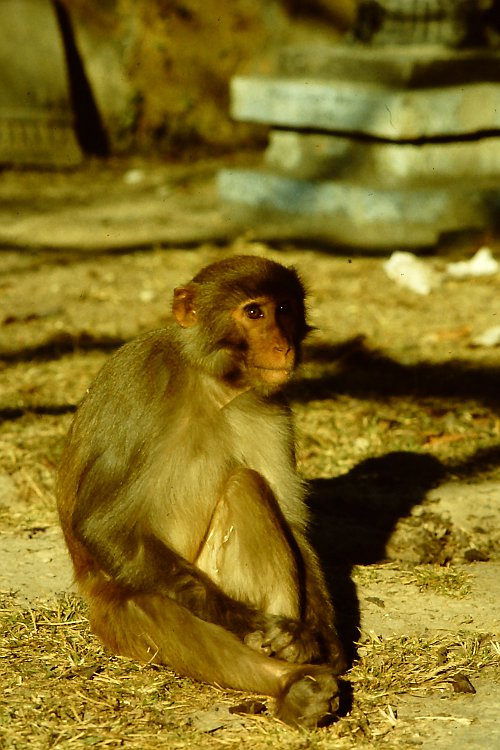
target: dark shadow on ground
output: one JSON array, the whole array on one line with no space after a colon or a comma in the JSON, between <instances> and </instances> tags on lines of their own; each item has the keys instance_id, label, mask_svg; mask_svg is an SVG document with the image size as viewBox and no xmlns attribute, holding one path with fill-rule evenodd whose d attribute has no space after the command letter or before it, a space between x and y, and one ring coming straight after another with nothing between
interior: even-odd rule
<instances>
[{"instance_id":1,"label":"dark shadow on ground","mask_svg":"<svg viewBox=\"0 0 500 750\"><path fill-rule=\"evenodd\" d=\"M311 481L310 505L315 521L312 531L314 543L324 567L337 613L340 634L350 661L356 656L355 643L359 636L360 614L356 588L352 578L352 566L383 561L386 556L386 546L399 519L408 516L414 507L422 503L431 489L450 477L466 479L498 466L500 462L500 445L478 450L465 460L451 462L445 465L432 455L408 452L395 452L363 461L343 476ZM362 338L356 338L338 345L308 345L304 357L308 361L332 365L332 373L316 378L305 378L292 384L289 391L290 399L304 403L310 400L333 399L339 395L383 401L392 397L439 398L453 406L454 401L474 400L496 411L500 411L500 367L492 366L482 367L462 361L449 361L442 363L421 362L413 365L403 365L379 351L369 349Z\"/></svg>"},{"instance_id":2,"label":"dark shadow on ground","mask_svg":"<svg viewBox=\"0 0 500 750\"><path fill-rule=\"evenodd\" d=\"M0 351L0 361L11 364L15 364L24 362L56 360L65 356L79 352L97 351L111 353L128 341L120 337L102 335L96 336L86 332L75 334L61 332L52 336L45 341L32 347L27 347L10 351Z\"/></svg>"},{"instance_id":3,"label":"dark shadow on ground","mask_svg":"<svg viewBox=\"0 0 500 750\"><path fill-rule=\"evenodd\" d=\"M43 416L60 416L75 413L77 406L73 404L62 404L58 405L50 404L44 405L31 405L20 407L10 407L0 408L0 421L11 421L20 419L29 414Z\"/></svg>"},{"instance_id":4,"label":"dark shadow on ground","mask_svg":"<svg viewBox=\"0 0 500 750\"><path fill-rule=\"evenodd\" d=\"M460 360L452 360L438 364L423 362L412 365L404 365L392 359L380 351L368 348L360 336L337 345L307 345L304 358L311 362L330 364L335 368L335 372L316 378L299 378L286 389L291 400L305 403L311 400L331 399L338 395L383 400L390 397L411 396L418 398L438 397L451 400L456 399L475 400L500 411L500 366L479 367ZM0 351L0 361L12 364L29 361L57 359L79 351L98 351L110 353L125 343L126 339L109 336L98 336L85 332L76 335L62 332L35 346L9 351Z\"/></svg>"},{"instance_id":5,"label":"dark shadow on ground","mask_svg":"<svg viewBox=\"0 0 500 750\"><path fill-rule=\"evenodd\" d=\"M395 452L363 461L346 474L338 477L314 480L309 483L310 492L309 503L313 515L312 540L325 571L332 599L337 613L339 633L350 664L356 657L356 642L359 638L360 612L356 588L352 578L353 565L368 565L386 560L386 546L399 519L409 516L413 508L423 503L428 492L452 476L456 480L473 479L475 475L500 464L500 445L491 448L478 450L473 456L446 466L433 456L409 452Z\"/></svg>"},{"instance_id":6,"label":"dark shadow on ground","mask_svg":"<svg viewBox=\"0 0 500 750\"><path fill-rule=\"evenodd\" d=\"M290 386L291 399L305 403L312 398L316 400L333 398L340 394L361 398L383 399L396 396L437 397L448 399L476 400L496 410L500 410L500 366L479 366L459 360L451 360L441 363L420 362L412 365L404 365L392 359L381 351L368 348L362 338L355 338L338 345L310 345L306 347L304 358L308 361L336 365L336 372L317 378L300 379Z\"/></svg>"},{"instance_id":7,"label":"dark shadow on ground","mask_svg":"<svg viewBox=\"0 0 500 750\"><path fill-rule=\"evenodd\" d=\"M316 532L318 543L324 550L330 564L366 565L384 560L386 543L399 519L408 515L415 506L421 503L430 489L438 485L446 472L440 461L433 456L408 452L393 452L381 457L364 460L345 475L329 479L319 479L311 481L311 504L314 516L320 519Z\"/></svg>"},{"instance_id":8,"label":"dark shadow on ground","mask_svg":"<svg viewBox=\"0 0 500 750\"><path fill-rule=\"evenodd\" d=\"M310 483L310 506L315 520L312 530L312 539L325 570L333 601L337 612L340 635L350 662L356 655L354 643L359 639L360 614L358 598L351 574L353 565L374 563L384 560L386 544L398 520L409 514L412 508L422 502L430 489L438 484L445 474L445 469L439 461L431 456L407 452L394 452L381 457L363 461L345 475L329 479L318 479Z\"/></svg>"},{"instance_id":9,"label":"dark shadow on ground","mask_svg":"<svg viewBox=\"0 0 500 750\"><path fill-rule=\"evenodd\" d=\"M461 461L450 461L446 467L449 474L455 478L464 480L467 479L472 479L479 474L491 471L500 465L500 444L498 445L479 449L472 455Z\"/></svg>"}]
</instances>

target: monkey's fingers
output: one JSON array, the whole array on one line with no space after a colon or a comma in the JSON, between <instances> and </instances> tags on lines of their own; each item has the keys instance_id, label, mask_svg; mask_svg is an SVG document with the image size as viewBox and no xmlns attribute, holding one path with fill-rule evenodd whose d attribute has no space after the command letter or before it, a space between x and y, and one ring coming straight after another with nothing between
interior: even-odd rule
<instances>
[{"instance_id":1,"label":"monkey's fingers","mask_svg":"<svg viewBox=\"0 0 500 750\"><path fill-rule=\"evenodd\" d=\"M294 633L291 639L286 643L285 635L292 635L290 634L282 634L281 638L277 638L273 643L274 657L290 662L299 664L320 662L322 657L322 650L317 638L311 631L305 629L300 632Z\"/></svg>"},{"instance_id":2,"label":"monkey's fingers","mask_svg":"<svg viewBox=\"0 0 500 750\"><path fill-rule=\"evenodd\" d=\"M251 633L245 637L245 643L250 647L274 657L296 664L309 664L320 660L323 654L317 635L305 624L282 617L276 619L270 627L264 632Z\"/></svg>"},{"instance_id":3,"label":"monkey's fingers","mask_svg":"<svg viewBox=\"0 0 500 750\"><path fill-rule=\"evenodd\" d=\"M259 630L247 634L244 639L244 643L253 650L258 652L270 656L272 655L272 650L271 646L267 640L265 633L263 631Z\"/></svg>"}]
</instances>

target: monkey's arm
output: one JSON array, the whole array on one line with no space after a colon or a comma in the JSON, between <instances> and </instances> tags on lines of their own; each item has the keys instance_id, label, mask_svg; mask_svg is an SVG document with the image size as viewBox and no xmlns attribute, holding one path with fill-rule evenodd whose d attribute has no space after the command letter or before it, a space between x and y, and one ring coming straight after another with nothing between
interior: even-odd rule
<instances>
[{"instance_id":1,"label":"monkey's arm","mask_svg":"<svg viewBox=\"0 0 500 750\"><path fill-rule=\"evenodd\" d=\"M323 659L334 667L336 673L340 674L345 670L346 666L341 644L335 624L335 614L322 569L316 553L302 534L296 534L297 543L304 563L304 604L305 608L304 619L313 632L318 633L320 643L323 653Z\"/></svg>"}]
</instances>

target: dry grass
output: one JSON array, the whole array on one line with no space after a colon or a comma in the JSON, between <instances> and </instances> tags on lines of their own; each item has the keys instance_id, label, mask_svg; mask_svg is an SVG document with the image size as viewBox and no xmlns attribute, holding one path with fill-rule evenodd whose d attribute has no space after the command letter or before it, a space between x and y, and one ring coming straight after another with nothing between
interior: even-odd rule
<instances>
[{"instance_id":1,"label":"dry grass","mask_svg":"<svg viewBox=\"0 0 500 750\"><path fill-rule=\"evenodd\" d=\"M404 583L412 583L417 585L420 591L431 590L437 593L454 598L464 598L470 591L470 583L467 575L462 571L452 567L424 566L414 566L400 579Z\"/></svg>"},{"instance_id":2,"label":"dry grass","mask_svg":"<svg viewBox=\"0 0 500 750\"><path fill-rule=\"evenodd\" d=\"M498 369L495 353L470 348L470 337L490 325L498 294L494 279L478 279L463 287L452 281L432 297L420 300L386 283L378 260L334 258L320 254L291 252L284 259L314 272L313 321L321 331L307 348L308 363L291 391L300 439L299 468L308 479L337 482L330 496L315 508L325 522L325 549L332 548L327 521L345 522L347 533L336 532L340 551L350 563L367 562L354 556L352 538L361 540L379 530L381 545L394 530L396 522L422 503L431 484L420 481L419 465L438 467L445 478L500 479ZM332 727L308 734L292 731L264 715L240 716L227 710L243 700L239 694L200 685L151 665L139 665L107 654L88 631L84 606L73 596L24 608L5 591L0 605L3 639L0 662L0 747L9 750L90 747L163 748L336 749L392 747L398 698L402 695L451 694L454 676L500 675L498 644L487 635L443 631L442 637L366 637L359 646L360 659L347 676L345 686L346 713ZM7 486L0 489L0 533L28 532L57 523L52 494L54 472L73 408L114 343L163 321L169 288L223 251L209 246L196 252L158 251L92 260L48 258L13 253L4 255L4 293L0 300L0 477ZM433 561L448 560L469 544L424 507L424 513L403 530L414 548L417 531L426 526L439 550L422 543ZM405 582L449 596L464 596L468 578L451 567L400 565ZM396 478L386 457L401 453L414 459L414 473L403 470ZM370 576L370 566L354 568L354 576ZM48 308L46 289L57 289Z\"/></svg>"},{"instance_id":3,"label":"dry grass","mask_svg":"<svg viewBox=\"0 0 500 750\"><path fill-rule=\"evenodd\" d=\"M359 646L359 660L345 678L353 691L353 699L347 714L330 727L308 735L291 730L266 716L244 716L228 713L229 707L242 703L240 694L200 685L154 665L141 665L107 654L88 630L84 606L77 598L69 596L28 609L20 607L11 596L3 595L1 604L2 636L0 668L1 707L0 720L0 744L5 749L106 747L149 748L228 747L275 748L284 744L291 748L358 748L384 738L389 741L395 714L394 707L399 693L422 695L434 691L451 693L453 679L459 674L472 677L498 668L499 644L486 635L449 634L430 639L411 637L382 639L375 636L367 637Z\"/></svg>"}]
</instances>

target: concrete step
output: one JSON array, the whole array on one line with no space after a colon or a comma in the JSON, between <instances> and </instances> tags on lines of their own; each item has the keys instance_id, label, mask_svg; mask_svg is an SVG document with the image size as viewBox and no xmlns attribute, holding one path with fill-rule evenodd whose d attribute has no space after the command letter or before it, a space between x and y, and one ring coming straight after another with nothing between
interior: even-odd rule
<instances>
[{"instance_id":1,"label":"concrete step","mask_svg":"<svg viewBox=\"0 0 500 750\"><path fill-rule=\"evenodd\" d=\"M472 175L481 180L481 186L497 186L500 173L500 137L488 137L477 140L446 143L428 143L420 145L358 141L346 137L321 134L307 134L296 131L273 130L270 134L269 145L265 153L265 165L279 174L300 179L337 179L380 188L400 188L447 187L470 181Z\"/></svg>"},{"instance_id":2,"label":"concrete step","mask_svg":"<svg viewBox=\"0 0 500 750\"><path fill-rule=\"evenodd\" d=\"M462 137L467 134L500 129L500 85L490 82L461 84L453 86L421 89L403 90L373 83L326 80L315 78L258 77L238 76L231 81L231 113L236 120L268 124L277 127L355 134L363 134L395 141L433 138L445 136Z\"/></svg>"},{"instance_id":3,"label":"concrete step","mask_svg":"<svg viewBox=\"0 0 500 750\"><path fill-rule=\"evenodd\" d=\"M488 225L500 208L500 190L493 188L480 188L468 185L443 189L434 188L382 190L368 185L359 185L340 180L301 180L259 169L225 169L218 174L218 192L228 219L242 230L248 229L259 239L305 239L383 251L390 247L411 248L433 246L443 233L467 229L481 229Z\"/></svg>"}]
</instances>

